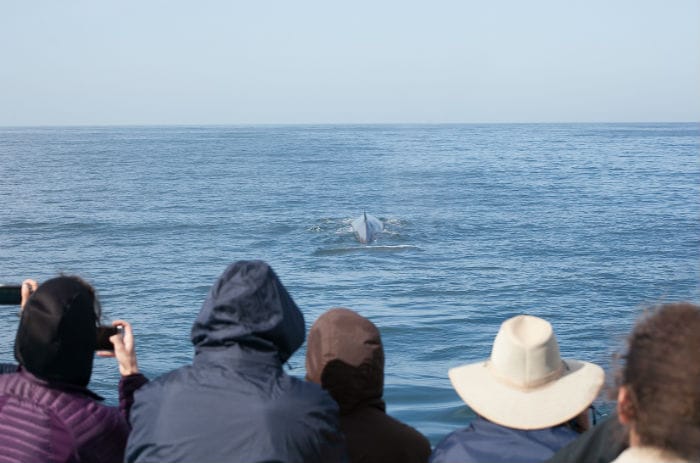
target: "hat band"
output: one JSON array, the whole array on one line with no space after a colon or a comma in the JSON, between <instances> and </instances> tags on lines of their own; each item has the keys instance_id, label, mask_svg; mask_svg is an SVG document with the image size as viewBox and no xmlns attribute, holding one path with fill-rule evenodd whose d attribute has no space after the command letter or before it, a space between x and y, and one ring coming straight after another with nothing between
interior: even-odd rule
<instances>
[{"instance_id":1,"label":"hat band","mask_svg":"<svg viewBox=\"0 0 700 463\"><path fill-rule=\"evenodd\" d=\"M566 368L566 365L562 359L559 365L557 368L546 375L529 381L519 381L507 376L503 375L493 366L493 362L490 360L486 360L486 367L491 375L500 382L505 384L510 387L525 391L537 388L560 378L564 369Z\"/></svg>"}]
</instances>

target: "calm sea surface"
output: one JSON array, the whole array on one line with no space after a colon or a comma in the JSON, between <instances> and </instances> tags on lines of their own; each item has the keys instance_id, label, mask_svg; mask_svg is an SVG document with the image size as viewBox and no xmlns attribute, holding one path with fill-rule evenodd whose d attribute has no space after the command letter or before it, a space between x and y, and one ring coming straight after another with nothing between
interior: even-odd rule
<instances>
[{"instance_id":1,"label":"calm sea surface","mask_svg":"<svg viewBox=\"0 0 700 463\"><path fill-rule=\"evenodd\" d=\"M545 317L553 323L564 355L610 366L640 309L649 304L680 299L700 301L700 128L699 124L540 124L526 125L168 127L76 128L0 128L0 283L17 283L27 276L43 280L62 272L81 274L98 288L107 320L124 317L135 325L141 369L152 378L190 361L193 353L188 331L211 283L232 260L262 258L273 266L305 314L308 327L326 309L341 305L357 310L380 326L386 350L386 396L389 412L427 434L432 442L468 421L472 414L449 386L448 368L487 357L501 321L523 312ZM381 218L386 227L376 243L364 247L354 240L349 223L364 210ZM115 404L118 375L113 359L97 359L91 386ZM17 309L5 306L0 313L0 361L11 361ZM304 377L304 349L290 359L290 374Z\"/></svg>"}]
</instances>

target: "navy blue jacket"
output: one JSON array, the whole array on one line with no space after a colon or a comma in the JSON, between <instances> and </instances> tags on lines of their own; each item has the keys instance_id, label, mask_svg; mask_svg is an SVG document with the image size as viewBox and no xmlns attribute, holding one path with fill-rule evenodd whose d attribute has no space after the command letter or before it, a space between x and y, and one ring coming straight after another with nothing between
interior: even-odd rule
<instances>
[{"instance_id":1,"label":"navy blue jacket","mask_svg":"<svg viewBox=\"0 0 700 463\"><path fill-rule=\"evenodd\" d=\"M477 417L467 428L455 431L443 439L434 449L430 459L430 463L531 463L544 461L551 457L555 452L580 435L572 429L563 425L537 430L521 430L504 427L481 418Z\"/></svg>"},{"instance_id":2,"label":"navy blue jacket","mask_svg":"<svg viewBox=\"0 0 700 463\"><path fill-rule=\"evenodd\" d=\"M246 462L332 463L346 460L345 442L339 430L337 406L332 398L317 385L286 375L282 366L305 339L305 327L302 314L271 268L261 261L242 261L229 266L212 288L192 329L192 339L196 354L192 364L178 369L151 382L136 393L131 415L132 429L127 446L127 462Z\"/></svg>"}]
</instances>

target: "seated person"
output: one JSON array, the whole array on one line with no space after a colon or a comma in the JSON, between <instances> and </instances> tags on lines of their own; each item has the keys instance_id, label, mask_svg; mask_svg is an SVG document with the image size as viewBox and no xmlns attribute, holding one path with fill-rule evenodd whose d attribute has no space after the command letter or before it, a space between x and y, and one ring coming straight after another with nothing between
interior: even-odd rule
<instances>
[{"instance_id":1,"label":"seated person","mask_svg":"<svg viewBox=\"0 0 700 463\"><path fill-rule=\"evenodd\" d=\"M340 407L340 426L346 438L350 463L426 463L431 451L429 441L417 431L386 414L383 398L384 356L380 333L373 323L350 309L336 308L328 311L319 317L312 327L309 334L306 359L307 379L320 385L330 393Z\"/></svg>"},{"instance_id":2,"label":"seated person","mask_svg":"<svg viewBox=\"0 0 700 463\"><path fill-rule=\"evenodd\" d=\"M111 337L122 378L119 385L120 407L108 407L99 402L103 399L88 389L97 342L97 328L101 316L100 306L92 287L77 277L63 276L46 281L37 288L35 282L29 281L36 291L22 301L23 308L15 342L15 354L20 366L18 372L0 375L0 461L5 462L39 463L68 462L122 462L129 430L128 415L134 390L147 381L138 371L131 328L124 320L112 323L123 327L123 333Z\"/></svg>"},{"instance_id":3,"label":"seated person","mask_svg":"<svg viewBox=\"0 0 700 463\"><path fill-rule=\"evenodd\" d=\"M451 433L436 446L431 457L431 463L488 462L538 462L546 460L562 447L577 437L580 431L588 427L587 411L604 383L604 372L599 366L577 360L561 359L558 344L550 324L545 320L533 316L521 315L507 320L502 324L493 344L491 357L486 360L454 368L448 371L452 384L462 399L478 415L467 428Z\"/></svg>"},{"instance_id":4,"label":"seated person","mask_svg":"<svg viewBox=\"0 0 700 463\"><path fill-rule=\"evenodd\" d=\"M689 303L673 303L663 305L650 312L637 323L628 341L628 347L620 377L617 409L619 421L628 428L630 446L615 459L615 463L669 462L700 462L700 307Z\"/></svg>"},{"instance_id":5,"label":"seated person","mask_svg":"<svg viewBox=\"0 0 700 463\"><path fill-rule=\"evenodd\" d=\"M127 443L127 462L240 463L270 462L285 463L331 463L346 460L344 440L338 426L338 407L329 395L317 386L291 376L284 371L283 365L304 342L305 326L302 313L273 270L262 261L239 261L229 266L213 285L192 327L191 338L196 351L192 364L181 367L151 382L137 392L132 413L133 430Z\"/></svg>"}]
</instances>

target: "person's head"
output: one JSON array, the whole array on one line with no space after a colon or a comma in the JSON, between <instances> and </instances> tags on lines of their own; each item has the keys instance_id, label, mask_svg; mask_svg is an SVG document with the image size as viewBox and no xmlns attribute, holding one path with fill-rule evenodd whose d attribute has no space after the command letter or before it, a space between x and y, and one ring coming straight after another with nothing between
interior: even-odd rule
<instances>
[{"instance_id":1,"label":"person's head","mask_svg":"<svg viewBox=\"0 0 700 463\"><path fill-rule=\"evenodd\" d=\"M353 311L345 308L335 308L326 312L319 317L310 329L307 346L306 364L307 380L317 383L329 392L339 405L342 413L346 413L361 405L371 405L383 408L384 355L379 331L372 322Z\"/></svg>"},{"instance_id":2,"label":"person's head","mask_svg":"<svg viewBox=\"0 0 700 463\"><path fill-rule=\"evenodd\" d=\"M619 387L618 398L618 413L620 421L630 427L630 444L664 448L696 462L700 457L700 307L689 303L669 303L651 309L638 321L629 337L627 352L623 357L624 363L617 379Z\"/></svg>"},{"instance_id":3,"label":"person's head","mask_svg":"<svg viewBox=\"0 0 700 463\"><path fill-rule=\"evenodd\" d=\"M90 379L96 344L96 327L99 323L101 311L94 289L86 282L75 276L61 276L49 280L40 285L28 300L21 314L21 318L15 341L15 356L21 366L37 377L50 382L66 383L79 386L87 386Z\"/></svg>"},{"instance_id":4,"label":"person's head","mask_svg":"<svg viewBox=\"0 0 700 463\"><path fill-rule=\"evenodd\" d=\"M213 285L191 330L191 339L198 353L204 350L217 349L235 344L248 349L263 351L276 352L283 363L302 345L305 335L305 325L302 313L271 267L263 261L239 261L230 265Z\"/></svg>"},{"instance_id":5,"label":"person's head","mask_svg":"<svg viewBox=\"0 0 700 463\"><path fill-rule=\"evenodd\" d=\"M448 373L454 388L462 399L477 414L495 423L512 428L526 430L542 429L566 423L586 412L604 383L604 371L598 366L587 362L561 358L557 341L550 323L540 318L526 315L519 315L503 322L493 344L491 356L488 360L452 368Z\"/></svg>"}]
</instances>

